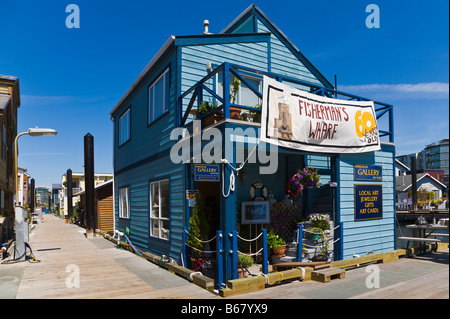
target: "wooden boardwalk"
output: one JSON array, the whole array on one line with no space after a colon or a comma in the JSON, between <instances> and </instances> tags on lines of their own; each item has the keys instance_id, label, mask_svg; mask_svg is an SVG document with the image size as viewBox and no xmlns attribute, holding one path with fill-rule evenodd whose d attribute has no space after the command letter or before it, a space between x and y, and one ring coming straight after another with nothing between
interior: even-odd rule
<instances>
[{"instance_id":1,"label":"wooden boardwalk","mask_svg":"<svg viewBox=\"0 0 450 319\"><path fill-rule=\"evenodd\" d=\"M332 280L326 283L314 281L294 281L268 287L260 291L223 298L200 287L128 251L116 248L113 243L103 238L87 239L84 234L84 229L74 225L64 224L62 220L50 215L44 215L44 222L37 225L30 238L30 244L34 254L40 261L39 263L24 262L12 264L0 264L0 298L35 299L112 299L116 298L125 299L183 299L196 300L213 299L224 302L234 299L334 299L356 298L385 299L449 299L449 259L448 249L420 257L402 258L397 261L374 265L379 272L380 286L371 288L366 285L372 268L364 267L346 271L345 278ZM75 279L79 270L79 284Z\"/></svg>"},{"instance_id":2,"label":"wooden boardwalk","mask_svg":"<svg viewBox=\"0 0 450 319\"><path fill-rule=\"evenodd\" d=\"M17 299L39 298L76 299L125 298L211 298L215 295L178 276L160 268L156 265L145 260L127 251L115 247L113 243L103 238L86 239L85 230L75 225L65 224L62 220L51 215L44 215L44 222L37 225L30 238L30 245L39 263L22 262L13 264L0 264L0 279L3 272L16 268L18 274L22 273L16 295ZM79 274L79 281L75 278Z\"/></svg>"}]
</instances>

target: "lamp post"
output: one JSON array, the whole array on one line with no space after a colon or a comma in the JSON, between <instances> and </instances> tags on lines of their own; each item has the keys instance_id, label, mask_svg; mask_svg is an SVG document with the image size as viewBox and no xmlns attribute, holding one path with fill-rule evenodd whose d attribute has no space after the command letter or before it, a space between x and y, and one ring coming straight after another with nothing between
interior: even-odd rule
<instances>
[{"instance_id":1,"label":"lamp post","mask_svg":"<svg viewBox=\"0 0 450 319\"><path fill-rule=\"evenodd\" d=\"M14 158L15 174L15 214L16 236L16 248L18 256L17 259L18 261L25 260L25 254L26 250L25 246L25 242L28 241L28 226L24 219L25 210L23 206L18 205L19 202L18 197L18 147L17 143L19 137L23 135L38 136L55 136L58 132L52 129L40 128L36 127L34 128L29 128L27 132L23 132L17 135L14 142L14 148L15 154Z\"/></svg>"}]
</instances>

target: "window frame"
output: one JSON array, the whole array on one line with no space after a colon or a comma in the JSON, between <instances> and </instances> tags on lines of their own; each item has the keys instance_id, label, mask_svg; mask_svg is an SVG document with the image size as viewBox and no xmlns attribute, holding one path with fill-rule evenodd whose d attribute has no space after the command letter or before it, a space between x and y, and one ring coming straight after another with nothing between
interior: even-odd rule
<instances>
[{"instance_id":1,"label":"window frame","mask_svg":"<svg viewBox=\"0 0 450 319\"><path fill-rule=\"evenodd\" d=\"M127 142L131 139L131 107L129 107L119 118L118 126L119 136L118 135L119 146L121 146ZM127 139L123 140L122 141L123 131L123 119L126 115L127 117Z\"/></svg>"},{"instance_id":2,"label":"window frame","mask_svg":"<svg viewBox=\"0 0 450 319\"><path fill-rule=\"evenodd\" d=\"M148 99L147 104L147 125L149 126L163 116L169 111L170 105L170 67L166 67L158 77L148 86L147 91L147 95ZM163 84L163 101L162 113L155 117L154 113L155 107L155 99L156 95L154 93L156 86L162 78ZM153 93L150 91L153 90ZM168 78L166 79L166 75Z\"/></svg>"},{"instance_id":3,"label":"window frame","mask_svg":"<svg viewBox=\"0 0 450 319\"><path fill-rule=\"evenodd\" d=\"M149 237L162 240L169 241L171 233L170 228L170 224L171 220L170 215L171 215L170 206L170 178L165 178L163 179L150 181L149 184L149 212L148 210L149 216ZM169 197L167 203L168 203L169 217L162 217L161 192L161 185L163 182L167 182L169 189ZM158 216L154 217L152 215L153 207L154 209L153 202L153 185L157 185L158 189ZM169 222L169 233L167 237L168 238L161 236L162 222L160 221L165 221ZM153 221L158 220L158 234L154 234Z\"/></svg>"},{"instance_id":4,"label":"window frame","mask_svg":"<svg viewBox=\"0 0 450 319\"><path fill-rule=\"evenodd\" d=\"M130 187L128 186L124 186L126 187L119 188L119 192L118 205L119 203L118 212L119 218L129 219L130 217ZM127 210L126 214L124 214L123 209L123 195L122 191L124 191L125 189L126 201L126 206Z\"/></svg>"}]
</instances>

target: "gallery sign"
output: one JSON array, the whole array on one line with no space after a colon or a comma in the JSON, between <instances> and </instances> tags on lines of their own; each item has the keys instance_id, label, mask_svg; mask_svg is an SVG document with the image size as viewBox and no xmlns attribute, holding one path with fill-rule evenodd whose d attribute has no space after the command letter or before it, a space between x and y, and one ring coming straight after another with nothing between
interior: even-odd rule
<instances>
[{"instance_id":1,"label":"gallery sign","mask_svg":"<svg viewBox=\"0 0 450 319\"><path fill-rule=\"evenodd\" d=\"M354 180L376 181L382 181L382 166L375 165L359 164L354 164Z\"/></svg>"},{"instance_id":2,"label":"gallery sign","mask_svg":"<svg viewBox=\"0 0 450 319\"><path fill-rule=\"evenodd\" d=\"M197 181L218 182L220 181L220 169L219 165L196 164L195 164L194 167L194 180Z\"/></svg>"},{"instance_id":3,"label":"gallery sign","mask_svg":"<svg viewBox=\"0 0 450 319\"><path fill-rule=\"evenodd\" d=\"M267 143L271 143L284 147L313 152L336 153L359 153L380 150L379 131L373 101L354 101L334 99L313 94L289 86L264 76L264 82L261 127L261 140Z\"/></svg>"},{"instance_id":4,"label":"gallery sign","mask_svg":"<svg viewBox=\"0 0 450 319\"><path fill-rule=\"evenodd\" d=\"M362 184L354 185L354 195L355 217L355 221L367 220L374 219L379 219L383 218L383 212L382 189L382 185Z\"/></svg>"}]
</instances>

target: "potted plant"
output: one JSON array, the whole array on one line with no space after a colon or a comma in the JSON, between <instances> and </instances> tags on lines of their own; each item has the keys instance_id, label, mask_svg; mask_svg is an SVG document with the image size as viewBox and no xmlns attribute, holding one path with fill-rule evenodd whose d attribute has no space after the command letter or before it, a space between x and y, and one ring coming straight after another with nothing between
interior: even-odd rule
<instances>
[{"instance_id":1,"label":"potted plant","mask_svg":"<svg viewBox=\"0 0 450 319\"><path fill-rule=\"evenodd\" d=\"M309 231L311 235L310 239L315 241L319 239L323 234L324 233L323 229L322 229L318 227L313 227L309 229Z\"/></svg>"},{"instance_id":2,"label":"potted plant","mask_svg":"<svg viewBox=\"0 0 450 319\"><path fill-rule=\"evenodd\" d=\"M278 256L283 256L285 252L286 247L286 243L283 238L282 238L276 234L271 230L267 235L267 239L268 249L272 249L273 255Z\"/></svg>"},{"instance_id":3,"label":"potted plant","mask_svg":"<svg viewBox=\"0 0 450 319\"><path fill-rule=\"evenodd\" d=\"M224 117L218 112L213 112L206 117L202 118L202 126L205 127L216 123L220 121ZM211 101L202 101L198 107L198 111L199 115L203 115L213 110L217 107L216 103L215 103Z\"/></svg>"},{"instance_id":4,"label":"potted plant","mask_svg":"<svg viewBox=\"0 0 450 319\"><path fill-rule=\"evenodd\" d=\"M231 104L235 104L237 99L237 95L240 89L240 87L241 81L234 76L232 76L230 80L230 102ZM230 119L240 119L241 108L230 106ZM223 85L223 83L220 84Z\"/></svg>"},{"instance_id":5,"label":"potted plant","mask_svg":"<svg viewBox=\"0 0 450 319\"><path fill-rule=\"evenodd\" d=\"M330 227L330 218L328 214L314 214L316 213L309 215L309 219L311 222L312 227L320 228L320 229L324 230L324 231L329 229Z\"/></svg>"},{"instance_id":6,"label":"potted plant","mask_svg":"<svg viewBox=\"0 0 450 319\"><path fill-rule=\"evenodd\" d=\"M317 169L305 167L301 170L299 169L287 182L286 186L288 194L291 198L297 197L304 189L315 188L319 188L321 185L320 181L320 177ZM296 189L294 192L291 188L291 184L296 184Z\"/></svg>"},{"instance_id":7,"label":"potted plant","mask_svg":"<svg viewBox=\"0 0 450 319\"><path fill-rule=\"evenodd\" d=\"M238 256L238 278L244 278L246 275L247 268L251 267L253 264L253 258L250 256L249 256L239 253Z\"/></svg>"},{"instance_id":8,"label":"potted plant","mask_svg":"<svg viewBox=\"0 0 450 319\"><path fill-rule=\"evenodd\" d=\"M197 251L203 249L203 243L200 241L205 241L209 230L209 227L205 215L202 201L199 194L195 194L195 202L192 215L190 219L190 224L188 229L189 233L186 243L190 246L193 251L192 256L193 260L191 261L195 262L195 259L201 256L201 251Z\"/></svg>"}]
</instances>

